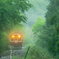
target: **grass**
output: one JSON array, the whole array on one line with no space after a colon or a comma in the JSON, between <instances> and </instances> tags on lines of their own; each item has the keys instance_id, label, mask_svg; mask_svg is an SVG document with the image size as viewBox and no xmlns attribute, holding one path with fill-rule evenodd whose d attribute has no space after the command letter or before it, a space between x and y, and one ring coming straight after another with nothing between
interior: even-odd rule
<instances>
[{"instance_id":1,"label":"grass","mask_svg":"<svg viewBox=\"0 0 59 59\"><path fill-rule=\"evenodd\" d=\"M53 55L50 55L48 51L46 51L48 50L40 47L38 47L34 45L33 44L30 48L30 49L26 58L27 59L55 59L51 56ZM26 51L28 47L26 47L25 50ZM24 57L20 58L23 59L24 59Z\"/></svg>"},{"instance_id":2,"label":"grass","mask_svg":"<svg viewBox=\"0 0 59 59\"><path fill-rule=\"evenodd\" d=\"M29 46L30 46L30 48L27 55L26 59L59 59L56 55L56 58L53 58L52 54L49 53L46 48L43 48L39 46L39 47L34 45L30 45L28 46L23 50L25 50L25 54L26 53ZM24 59L25 55L24 53L24 56L20 58L19 59L23 59ZM15 57L12 59L17 59L19 58Z\"/></svg>"}]
</instances>

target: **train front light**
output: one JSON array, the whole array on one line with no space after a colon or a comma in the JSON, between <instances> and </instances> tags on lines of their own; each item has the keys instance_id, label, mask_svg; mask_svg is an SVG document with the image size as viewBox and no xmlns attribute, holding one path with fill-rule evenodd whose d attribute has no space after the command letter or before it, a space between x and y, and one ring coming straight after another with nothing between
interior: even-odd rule
<instances>
[{"instance_id":1,"label":"train front light","mask_svg":"<svg viewBox=\"0 0 59 59\"><path fill-rule=\"evenodd\" d=\"M14 35L12 35L12 38L14 38Z\"/></svg>"},{"instance_id":2,"label":"train front light","mask_svg":"<svg viewBox=\"0 0 59 59\"><path fill-rule=\"evenodd\" d=\"M18 37L20 38L22 36L19 35Z\"/></svg>"}]
</instances>

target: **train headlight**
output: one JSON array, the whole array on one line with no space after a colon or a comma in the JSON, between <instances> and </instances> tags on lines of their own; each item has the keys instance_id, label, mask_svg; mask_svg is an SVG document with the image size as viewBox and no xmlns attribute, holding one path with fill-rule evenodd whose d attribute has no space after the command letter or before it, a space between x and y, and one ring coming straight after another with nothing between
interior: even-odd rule
<instances>
[{"instance_id":1,"label":"train headlight","mask_svg":"<svg viewBox=\"0 0 59 59\"><path fill-rule=\"evenodd\" d=\"M22 36L19 35L18 37L20 38Z\"/></svg>"},{"instance_id":2,"label":"train headlight","mask_svg":"<svg viewBox=\"0 0 59 59\"><path fill-rule=\"evenodd\" d=\"M14 35L11 37L14 38Z\"/></svg>"}]
</instances>

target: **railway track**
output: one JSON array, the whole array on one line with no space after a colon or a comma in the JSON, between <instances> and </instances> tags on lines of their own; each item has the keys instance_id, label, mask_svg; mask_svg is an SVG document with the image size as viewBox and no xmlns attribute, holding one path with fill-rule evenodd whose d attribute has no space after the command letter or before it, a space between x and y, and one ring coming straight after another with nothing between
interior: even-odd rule
<instances>
[{"instance_id":1,"label":"railway track","mask_svg":"<svg viewBox=\"0 0 59 59\"><path fill-rule=\"evenodd\" d=\"M17 57L17 59L18 59L24 55L24 50L23 46L20 50L20 48L11 49L5 53L3 53L0 59L13 59L13 57Z\"/></svg>"},{"instance_id":2,"label":"railway track","mask_svg":"<svg viewBox=\"0 0 59 59\"><path fill-rule=\"evenodd\" d=\"M25 54L24 49L25 47L20 48L18 47L14 49L11 48L10 50L5 53L3 53L0 59L13 59L13 57L17 57L17 59L19 59L24 56L25 56L24 59L26 59L28 52L30 48L30 46L29 46L26 53Z\"/></svg>"}]
</instances>

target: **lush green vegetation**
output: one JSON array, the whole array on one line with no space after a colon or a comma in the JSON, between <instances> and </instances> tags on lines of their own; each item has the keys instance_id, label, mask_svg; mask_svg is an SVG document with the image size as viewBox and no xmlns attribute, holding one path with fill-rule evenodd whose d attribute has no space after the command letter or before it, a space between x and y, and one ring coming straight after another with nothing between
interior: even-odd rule
<instances>
[{"instance_id":1,"label":"lush green vegetation","mask_svg":"<svg viewBox=\"0 0 59 59\"><path fill-rule=\"evenodd\" d=\"M45 15L45 19L41 17L38 17L36 20L36 22L33 26L32 30L34 35L34 39L33 40L35 41L35 45L33 47L32 44L28 54L26 59L40 59L38 58L43 59L59 59L59 15L58 17L59 11L59 7L58 9L59 5L59 3L58 5L59 1L57 0L50 0L50 4L48 5L46 14ZM32 0L34 2L33 5L35 5L37 8L36 1L39 1L39 0L34 1ZM43 3L44 2L40 1L41 2ZM32 3L32 2L31 1L31 3ZM38 3L39 3L40 2L38 2ZM34 9L34 8L33 7L33 9ZM43 8L43 10L44 10L44 9ZM40 12L40 11L39 10L39 12ZM25 48L25 50L26 50L26 49Z\"/></svg>"},{"instance_id":2,"label":"lush green vegetation","mask_svg":"<svg viewBox=\"0 0 59 59\"><path fill-rule=\"evenodd\" d=\"M35 46L31 46L27 56L26 59L52 59L52 58L48 51L46 49L33 45Z\"/></svg>"},{"instance_id":3,"label":"lush green vegetation","mask_svg":"<svg viewBox=\"0 0 59 59\"><path fill-rule=\"evenodd\" d=\"M28 19L27 22L27 26L32 27L33 24L34 26L36 19L36 18L40 16L40 17L44 18L46 17L44 17L47 10L47 8L46 10L48 3L49 5L49 0L34 0L36 1L32 0L28 0L30 1L30 3L34 6L27 11L29 12L26 12L26 15Z\"/></svg>"},{"instance_id":4,"label":"lush green vegetation","mask_svg":"<svg viewBox=\"0 0 59 59\"><path fill-rule=\"evenodd\" d=\"M39 17L36 21L35 25L33 26L33 30L32 28L35 38L36 40L37 38L36 43L36 44L39 48L40 47L46 48L50 53L52 57L53 54L54 58L56 57L56 59L59 59L58 54L59 56L59 15L58 17L59 11L59 7L58 9L59 5L59 3L58 5L59 1L57 0L50 0L50 3L48 7L47 6L47 11L45 17L46 17L46 21L43 21L45 20ZM41 21L42 21L42 22L41 23ZM43 59L44 59L44 58L43 57Z\"/></svg>"},{"instance_id":5,"label":"lush green vegetation","mask_svg":"<svg viewBox=\"0 0 59 59\"><path fill-rule=\"evenodd\" d=\"M40 17L38 17L36 21L35 26L34 24L32 30L35 37L37 47L38 46L42 46L43 47L47 46L46 39L47 38L46 35L44 35L46 31L45 29L46 21L46 20Z\"/></svg>"},{"instance_id":6,"label":"lush green vegetation","mask_svg":"<svg viewBox=\"0 0 59 59\"><path fill-rule=\"evenodd\" d=\"M9 39L10 41L9 32L10 34L12 30L15 31L13 29L17 28L19 26L20 27L22 25L21 22L26 22L26 18L27 19L24 12L28 10L32 5L30 4L28 0L0 0L0 54L5 50L10 48L8 48L9 44Z\"/></svg>"},{"instance_id":7,"label":"lush green vegetation","mask_svg":"<svg viewBox=\"0 0 59 59\"><path fill-rule=\"evenodd\" d=\"M51 1L47 0L37 0L33 1L35 0L30 0L30 2L27 0L1 0L0 3L0 54L7 50L8 49L9 49L10 42L9 39L10 33L22 31L24 34L25 32L23 39L24 39L23 43L23 47L24 46L27 48L25 48L25 52L26 52L28 47L25 46L29 45L27 46L29 46L30 43L31 45L30 44L30 49L29 51L26 59L59 59L59 0L49 0ZM23 23L21 22L24 22L25 23L27 19L28 15L30 18L28 24L29 22L29 26L33 25L32 24L35 20L34 21L35 16L39 18L36 19L36 21L32 28L32 32L31 29L31 28L26 25L25 24L23 28ZM29 9L29 8L33 5L30 4L33 4L34 7L31 8L33 9ZM28 11L28 9L31 11L29 11L29 15L26 11ZM32 14L34 15L35 14L34 18L33 16L32 18ZM14 59L17 59L17 57L14 57ZM47 6L47 10L46 11L46 6ZM23 59L24 59L24 57L20 58ZM44 17L43 15L45 15L45 19ZM34 33L34 38L33 36ZM49 6L48 4L49 2ZM32 33L33 31L33 35ZM46 12L46 15L45 13ZM38 17L39 16L41 17Z\"/></svg>"},{"instance_id":8,"label":"lush green vegetation","mask_svg":"<svg viewBox=\"0 0 59 59\"><path fill-rule=\"evenodd\" d=\"M48 35L50 38L48 44L50 45L48 47L49 51L55 55L58 55L59 53L59 15L58 17L59 13L59 7L58 9L59 5L59 3L58 5L59 1L57 0L53 0L51 1L50 2L50 3L47 9L48 10L45 17L46 17L46 23L48 31L47 30Z\"/></svg>"},{"instance_id":9,"label":"lush green vegetation","mask_svg":"<svg viewBox=\"0 0 59 59\"><path fill-rule=\"evenodd\" d=\"M36 19L36 23L33 25L33 28L32 28L33 34L34 34L34 41L35 41L35 45L34 46L31 45L30 51L29 52L27 56L27 59L39 59L40 58L40 59L59 59L59 17L58 14L59 14L59 8L58 7L59 7L59 4L58 3L59 3L59 1L58 0L50 0L50 4L48 5L46 14L45 14L45 19L41 17L39 17ZM34 2L37 3L34 1ZM38 7L36 6L36 7ZM37 1L37 0L36 0ZM33 3L34 4L34 3ZM36 5L36 4L35 4ZM43 9L44 10L44 9ZM40 11L39 12L40 12Z\"/></svg>"}]
</instances>

